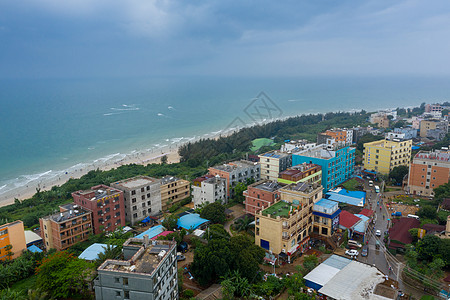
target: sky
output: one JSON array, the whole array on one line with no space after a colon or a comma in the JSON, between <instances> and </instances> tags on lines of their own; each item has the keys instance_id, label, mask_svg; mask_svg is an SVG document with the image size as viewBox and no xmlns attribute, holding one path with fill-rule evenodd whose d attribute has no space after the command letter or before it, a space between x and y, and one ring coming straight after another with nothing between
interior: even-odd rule
<instances>
[{"instance_id":1,"label":"sky","mask_svg":"<svg viewBox=\"0 0 450 300\"><path fill-rule=\"evenodd\" d=\"M65 78L161 76L317 76L376 75L447 76L450 72L450 0L410 0L400 1L384 0L256 1L222 1L82 0L22 0L18 1L0 0L0 78Z\"/></svg>"}]
</instances>

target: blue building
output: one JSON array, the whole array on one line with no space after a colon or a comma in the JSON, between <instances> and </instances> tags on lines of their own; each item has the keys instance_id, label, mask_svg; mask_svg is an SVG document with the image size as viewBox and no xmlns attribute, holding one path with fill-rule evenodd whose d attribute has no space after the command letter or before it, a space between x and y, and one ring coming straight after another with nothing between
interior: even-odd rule
<instances>
[{"instance_id":1,"label":"blue building","mask_svg":"<svg viewBox=\"0 0 450 300\"><path fill-rule=\"evenodd\" d=\"M353 177L355 161L355 148L348 146L339 146L324 144L309 149L294 153L292 157L292 164L293 166L304 163L313 163L322 166L322 184L325 192L335 187Z\"/></svg>"},{"instance_id":2,"label":"blue building","mask_svg":"<svg viewBox=\"0 0 450 300\"><path fill-rule=\"evenodd\" d=\"M327 237L332 236L339 226L339 215L341 211L338 206L338 203L330 200L322 199L315 203L313 207L314 223L313 232L314 232Z\"/></svg>"}]
</instances>

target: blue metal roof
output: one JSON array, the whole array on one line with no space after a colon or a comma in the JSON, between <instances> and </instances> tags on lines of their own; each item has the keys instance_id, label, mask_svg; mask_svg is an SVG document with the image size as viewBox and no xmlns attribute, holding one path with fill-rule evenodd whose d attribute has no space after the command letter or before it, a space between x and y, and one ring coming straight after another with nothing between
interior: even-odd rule
<instances>
[{"instance_id":1,"label":"blue metal roof","mask_svg":"<svg viewBox=\"0 0 450 300\"><path fill-rule=\"evenodd\" d=\"M37 253L43 252L42 250L35 245L33 245L27 248L28 250L29 251L34 253L39 252Z\"/></svg>"},{"instance_id":2,"label":"blue metal roof","mask_svg":"<svg viewBox=\"0 0 450 300\"><path fill-rule=\"evenodd\" d=\"M207 222L209 222L209 220L202 218L201 218L199 214L186 214L178 219L177 225L187 230L191 229L195 229Z\"/></svg>"},{"instance_id":3,"label":"blue metal roof","mask_svg":"<svg viewBox=\"0 0 450 300\"><path fill-rule=\"evenodd\" d=\"M354 227L354 231L358 232L359 233L364 234L368 226L368 223L370 218L364 215L360 214L356 214L354 215L358 217L362 220L360 222L356 223L356 225Z\"/></svg>"},{"instance_id":4,"label":"blue metal roof","mask_svg":"<svg viewBox=\"0 0 450 300\"><path fill-rule=\"evenodd\" d=\"M140 238L142 239L144 235L148 235L150 239L163 232L164 230L163 226L161 225L157 225L147 230L136 236L134 237L136 238Z\"/></svg>"},{"instance_id":5,"label":"blue metal roof","mask_svg":"<svg viewBox=\"0 0 450 300\"><path fill-rule=\"evenodd\" d=\"M364 200L347 196L332 192L327 192L326 195L327 199L342 203L344 203L356 206L364 206Z\"/></svg>"},{"instance_id":6,"label":"blue metal roof","mask_svg":"<svg viewBox=\"0 0 450 300\"><path fill-rule=\"evenodd\" d=\"M321 207L330 208L330 209L336 206L336 202L334 201L329 200L322 198L322 199L315 203L314 205L321 206Z\"/></svg>"},{"instance_id":7,"label":"blue metal roof","mask_svg":"<svg viewBox=\"0 0 450 300\"><path fill-rule=\"evenodd\" d=\"M102 253L104 253L105 249L107 246L106 244L94 243L82 252L78 257L78 258L87 260L92 261L97 259L99 254Z\"/></svg>"}]
</instances>

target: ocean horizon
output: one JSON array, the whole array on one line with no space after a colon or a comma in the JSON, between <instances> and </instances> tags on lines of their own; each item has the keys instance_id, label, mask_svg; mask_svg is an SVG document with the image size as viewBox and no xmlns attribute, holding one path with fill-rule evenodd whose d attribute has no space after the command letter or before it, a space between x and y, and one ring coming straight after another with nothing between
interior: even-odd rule
<instances>
[{"instance_id":1,"label":"ocean horizon","mask_svg":"<svg viewBox=\"0 0 450 300\"><path fill-rule=\"evenodd\" d=\"M224 129L236 118L251 123L244 110L260 92L264 92L279 108L281 118L302 114L365 110L370 111L389 108L419 106L421 102L432 103L448 101L450 97L449 78L439 77L389 77L249 78L200 77L109 79L13 79L0 81L0 138L2 145L0 153L0 196L26 185L39 183L91 164L117 161L131 154L145 151L159 153L163 148L176 147L182 143L205 137L210 137Z\"/></svg>"}]
</instances>

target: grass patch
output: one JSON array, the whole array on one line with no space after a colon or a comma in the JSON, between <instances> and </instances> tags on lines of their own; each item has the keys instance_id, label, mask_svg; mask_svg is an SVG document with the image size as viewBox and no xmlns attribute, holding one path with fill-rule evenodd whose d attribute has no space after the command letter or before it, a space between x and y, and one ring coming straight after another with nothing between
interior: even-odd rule
<instances>
[{"instance_id":1,"label":"grass patch","mask_svg":"<svg viewBox=\"0 0 450 300\"><path fill-rule=\"evenodd\" d=\"M253 145L251 148L252 151L256 151L260 149L261 147L266 146L270 146L274 144L274 143L271 139L265 138L258 138L260 139L255 139L252 141L252 145Z\"/></svg>"},{"instance_id":2,"label":"grass patch","mask_svg":"<svg viewBox=\"0 0 450 300\"><path fill-rule=\"evenodd\" d=\"M355 178L353 178L343 183L342 185L346 190L353 191L357 191L361 185Z\"/></svg>"},{"instance_id":3,"label":"grass patch","mask_svg":"<svg viewBox=\"0 0 450 300\"><path fill-rule=\"evenodd\" d=\"M427 199L423 199L418 197L414 197L406 195L398 195L392 198L392 202L394 202L409 205L414 205L418 204L422 207L424 205L430 205L430 201Z\"/></svg>"}]
</instances>

